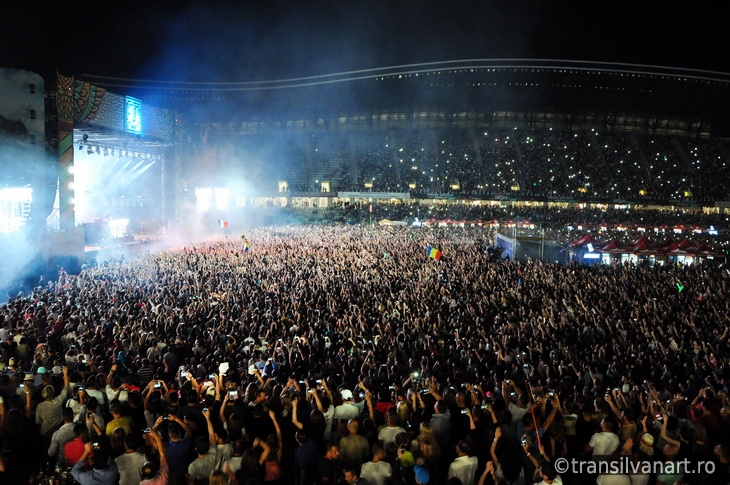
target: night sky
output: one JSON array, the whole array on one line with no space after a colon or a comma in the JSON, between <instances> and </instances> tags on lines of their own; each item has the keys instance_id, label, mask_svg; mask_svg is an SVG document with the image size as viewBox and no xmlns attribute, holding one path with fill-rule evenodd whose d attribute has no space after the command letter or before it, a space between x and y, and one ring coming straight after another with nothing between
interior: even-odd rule
<instances>
[{"instance_id":1,"label":"night sky","mask_svg":"<svg viewBox=\"0 0 730 485\"><path fill-rule=\"evenodd\" d=\"M676 2L517 1L349 0L331 1L192 1L182 0L109 2L83 0L70 2L18 0L3 3L0 28L6 43L0 55L0 67L26 69L50 77L56 72L78 76L86 74L124 78L178 81L219 82L269 80L412 63L471 58L523 58L566 59L632 63L730 72L725 20L727 11L722 2Z\"/></svg>"}]
</instances>

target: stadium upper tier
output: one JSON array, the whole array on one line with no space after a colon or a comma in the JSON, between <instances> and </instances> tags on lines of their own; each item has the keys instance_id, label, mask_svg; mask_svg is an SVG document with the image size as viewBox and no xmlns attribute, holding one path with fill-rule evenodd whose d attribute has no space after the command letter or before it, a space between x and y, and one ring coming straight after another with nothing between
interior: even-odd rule
<instances>
[{"instance_id":1,"label":"stadium upper tier","mask_svg":"<svg viewBox=\"0 0 730 485\"><path fill-rule=\"evenodd\" d=\"M228 127L207 126L205 141L194 155L187 177L199 177L190 183L221 183L227 179L244 177L261 190L277 191L277 181L286 180L289 190L317 192L323 181L329 182L330 191L364 191L409 192L415 195L451 195L461 197L491 197L540 198L551 197L588 200L623 199L640 202L708 202L727 200L730 174L728 170L730 147L727 140L693 140L669 135L655 136L627 132L615 133L589 131L502 129L478 130L474 128L428 129L387 128L364 131L334 131L292 132L285 130L245 134L231 132ZM200 178L198 167L215 164L220 168Z\"/></svg>"}]
</instances>

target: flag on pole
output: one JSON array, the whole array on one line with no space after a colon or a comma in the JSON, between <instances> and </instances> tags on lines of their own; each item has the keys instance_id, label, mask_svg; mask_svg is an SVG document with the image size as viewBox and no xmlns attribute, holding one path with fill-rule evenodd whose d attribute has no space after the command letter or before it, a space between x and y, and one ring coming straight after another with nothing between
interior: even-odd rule
<instances>
[{"instance_id":1,"label":"flag on pole","mask_svg":"<svg viewBox=\"0 0 730 485\"><path fill-rule=\"evenodd\" d=\"M427 246L427 253L429 258L433 259L440 260L442 256L442 252L438 249L430 246Z\"/></svg>"},{"instance_id":2,"label":"flag on pole","mask_svg":"<svg viewBox=\"0 0 730 485\"><path fill-rule=\"evenodd\" d=\"M218 227L223 228L228 228L229 224L229 222L228 221L220 220L220 219L216 222L218 222Z\"/></svg>"}]
</instances>

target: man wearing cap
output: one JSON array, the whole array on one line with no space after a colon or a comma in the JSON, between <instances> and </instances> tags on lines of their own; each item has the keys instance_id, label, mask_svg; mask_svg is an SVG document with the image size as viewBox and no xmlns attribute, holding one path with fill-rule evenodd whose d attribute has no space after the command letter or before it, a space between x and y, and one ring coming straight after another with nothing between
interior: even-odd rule
<instances>
[{"instance_id":1,"label":"man wearing cap","mask_svg":"<svg viewBox=\"0 0 730 485\"><path fill-rule=\"evenodd\" d=\"M415 482L420 485L425 485L430 483L430 473L427 467L426 467L424 459L420 457L416 460L416 464L414 466Z\"/></svg>"},{"instance_id":2,"label":"man wearing cap","mask_svg":"<svg viewBox=\"0 0 730 485\"><path fill-rule=\"evenodd\" d=\"M64 366L63 371L64 386L57 397L52 385L46 385L42 390L42 394L43 402L39 403L36 409L35 418L36 425L39 425L41 434L47 439L49 446L52 433L63 423L62 410L62 406L68 391L69 383L68 368Z\"/></svg>"},{"instance_id":3,"label":"man wearing cap","mask_svg":"<svg viewBox=\"0 0 730 485\"><path fill-rule=\"evenodd\" d=\"M364 400L360 403L355 403L353 399L353 394L351 390L347 389L343 389L340 393L344 403L336 406L334 410L334 419L337 420L339 419L348 420L359 417L364 407Z\"/></svg>"},{"instance_id":4,"label":"man wearing cap","mask_svg":"<svg viewBox=\"0 0 730 485\"><path fill-rule=\"evenodd\" d=\"M34 408L45 399L42 396L43 389L47 386L52 386L56 395L58 390L53 385L53 378L52 374L48 373L45 367L39 367L37 370L35 375L29 373L32 377L31 381L35 387L31 396Z\"/></svg>"}]
</instances>

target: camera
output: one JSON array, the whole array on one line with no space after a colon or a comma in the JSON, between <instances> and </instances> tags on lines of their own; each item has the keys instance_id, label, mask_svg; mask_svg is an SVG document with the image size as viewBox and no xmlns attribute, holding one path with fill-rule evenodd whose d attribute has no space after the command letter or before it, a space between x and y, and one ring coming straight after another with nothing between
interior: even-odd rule
<instances>
[{"instance_id":1,"label":"camera","mask_svg":"<svg viewBox=\"0 0 730 485\"><path fill-rule=\"evenodd\" d=\"M238 391L234 390L233 391L229 391L229 400L234 400L238 398Z\"/></svg>"},{"instance_id":2,"label":"camera","mask_svg":"<svg viewBox=\"0 0 730 485\"><path fill-rule=\"evenodd\" d=\"M98 449L100 446L99 442L94 442L93 444L92 442L92 447Z\"/></svg>"},{"instance_id":3,"label":"camera","mask_svg":"<svg viewBox=\"0 0 730 485\"><path fill-rule=\"evenodd\" d=\"M215 375L213 374L209 374L208 377L210 379L214 379L215 377Z\"/></svg>"},{"instance_id":4,"label":"camera","mask_svg":"<svg viewBox=\"0 0 730 485\"><path fill-rule=\"evenodd\" d=\"M143 430L144 435L145 434L149 434L151 431L151 429L149 428L147 428Z\"/></svg>"},{"instance_id":5,"label":"camera","mask_svg":"<svg viewBox=\"0 0 730 485\"><path fill-rule=\"evenodd\" d=\"M461 412L461 414L468 414L468 409L462 409Z\"/></svg>"},{"instance_id":6,"label":"camera","mask_svg":"<svg viewBox=\"0 0 730 485\"><path fill-rule=\"evenodd\" d=\"M430 390L428 389L424 389L420 392L423 394L429 394Z\"/></svg>"},{"instance_id":7,"label":"camera","mask_svg":"<svg viewBox=\"0 0 730 485\"><path fill-rule=\"evenodd\" d=\"M83 386L79 386L78 390L81 391L85 390L84 389L84 388Z\"/></svg>"},{"instance_id":8,"label":"camera","mask_svg":"<svg viewBox=\"0 0 730 485\"><path fill-rule=\"evenodd\" d=\"M307 393L311 393L310 394L314 392L314 389L310 389L312 388L308 389L307 388Z\"/></svg>"},{"instance_id":9,"label":"camera","mask_svg":"<svg viewBox=\"0 0 730 485\"><path fill-rule=\"evenodd\" d=\"M163 420L168 420L170 419L169 415L163 415Z\"/></svg>"}]
</instances>

